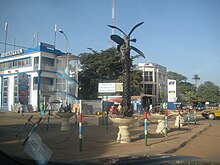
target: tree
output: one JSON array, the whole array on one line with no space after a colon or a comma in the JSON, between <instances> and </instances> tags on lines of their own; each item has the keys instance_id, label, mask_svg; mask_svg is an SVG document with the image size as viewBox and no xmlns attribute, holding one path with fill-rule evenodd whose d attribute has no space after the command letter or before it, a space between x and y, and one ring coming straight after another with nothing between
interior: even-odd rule
<instances>
[{"instance_id":1,"label":"tree","mask_svg":"<svg viewBox=\"0 0 220 165\"><path fill-rule=\"evenodd\" d=\"M194 85L188 82L185 81L187 81L187 77L184 76L180 74L175 72L170 71L167 73L168 79L172 79L176 80L176 84L177 96L178 100L177 101L182 103L185 104L191 104L195 101L197 96L196 93L196 89Z\"/></svg>"},{"instance_id":2,"label":"tree","mask_svg":"<svg viewBox=\"0 0 220 165\"><path fill-rule=\"evenodd\" d=\"M168 79L173 79L177 81L177 83L184 82L186 82L187 78L187 77L184 76L175 72L170 71L167 73Z\"/></svg>"},{"instance_id":3,"label":"tree","mask_svg":"<svg viewBox=\"0 0 220 165\"><path fill-rule=\"evenodd\" d=\"M205 83L201 84L198 88L198 97L201 102L206 102L219 103L220 101L220 88L212 82L210 81L206 81Z\"/></svg>"},{"instance_id":4,"label":"tree","mask_svg":"<svg viewBox=\"0 0 220 165\"><path fill-rule=\"evenodd\" d=\"M80 56L80 61L81 65L79 73L79 98L82 99L97 99L98 97L98 83L103 82L122 82L122 77L123 71L122 66L120 62L120 52L119 52L114 48L110 48L108 49L100 52L92 50L91 53L82 53L78 56ZM138 87L137 83L142 81L141 72L139 71L132 71L131 74L131 91L132 95L136 95L138 92Z\"/></svg>"}]
</instances>

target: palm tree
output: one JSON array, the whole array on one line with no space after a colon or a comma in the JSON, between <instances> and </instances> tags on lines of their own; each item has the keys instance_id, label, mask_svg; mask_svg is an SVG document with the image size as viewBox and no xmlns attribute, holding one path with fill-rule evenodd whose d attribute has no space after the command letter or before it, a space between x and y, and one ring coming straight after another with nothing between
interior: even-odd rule
<instances>
[{"instance_id":1,"label":"palm tree","mask_svg":"<svg viewBox=\"0 0 220 165\"><path fill-rule=\"evenodd\" d=\"M122 106L123 106L125 110L123 113L124 116L130 116L133 114L131 110L131 104L130 85L130 74L131 64L130 51L131 49L135 51L141 56L144 58L145 58L144 54L138 49L130 45L130 41L132 42L136 42L136 39L130 39L130 37L132 33L136 28L144 23L145 22L141 22L134 26L127 36L122 30L115 26L109 25L108 26L116 29L123 33L124 37L125 38L121 38L120 36L114 34L110 36L111 39L118 44L117 49L117 50L121 52L121 59L120 59L123 66L123 99Z\"/></svg>"}]
</instances>

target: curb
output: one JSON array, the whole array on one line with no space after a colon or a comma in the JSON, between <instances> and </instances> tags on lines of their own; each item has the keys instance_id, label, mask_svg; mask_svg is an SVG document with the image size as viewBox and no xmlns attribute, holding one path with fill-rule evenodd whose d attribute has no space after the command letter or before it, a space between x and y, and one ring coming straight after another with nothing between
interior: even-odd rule
<instances>
[{"instance_id":1,"label":"curb","mask_svg":"<svg viewBox=\"0 0 220 165\"><path fill-rule=\"evenodd\" d=\"M205 131L212 126L211 125L209 122L208 126L207 126L202 130L201 130L190 138L175 148L169 150L163 153L164 154L171 154L182 148L188 143L198 136L200 134Z\"/></svg>"}]
</instances>

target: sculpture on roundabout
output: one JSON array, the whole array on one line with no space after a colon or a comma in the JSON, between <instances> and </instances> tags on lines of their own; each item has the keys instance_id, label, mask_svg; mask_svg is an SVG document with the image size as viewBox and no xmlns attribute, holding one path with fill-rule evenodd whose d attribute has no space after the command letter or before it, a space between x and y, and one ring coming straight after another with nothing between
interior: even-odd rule
<instances>
[{"instance_id":1,"label":"sculpture on roundabout","mask_svg":"<svg viewBox=\"0 0 220 165\"><path fill-rule=\"evenodd\" d=\"M133 50L138 53L138 55L144 58L145 58L144 54L138 49L135 47L130 45L130 42L134 42L134 43L138 40L134 39L131 39L131 35L134 30L138 27L144 23L145 22L140 22L132 28L128 35L119 28L115 26L111 25L107 25L110 27L118 30L125 36L122 38L119 36L114 34L110 36L111 40L112 40L119 45L117 45L117 50L121 52L121 56L120 60L122 65L123 65L123 92L122 111L122 117L128 116L126 117L131 117L133 116L133 112L131 108L131 102L130 83L130 75L131 67L132 63L130 55L130 50Z\"/></svg>"}]
</instances>

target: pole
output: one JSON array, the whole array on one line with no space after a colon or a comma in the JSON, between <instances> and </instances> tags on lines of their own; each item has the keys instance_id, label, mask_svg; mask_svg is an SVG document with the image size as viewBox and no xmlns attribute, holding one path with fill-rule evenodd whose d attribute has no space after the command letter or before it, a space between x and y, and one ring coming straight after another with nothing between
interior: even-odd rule
<instances>
[{"instance_id":1,"label":"pole","mask_svg":"<svg viewBox=\"0 0 220 165\"><path fill-rule=\"evenodd\" d=\"M196 118L197 116L196 111L196 107L194 107L194 122L196 125Z\"/></svg>"},{"instance_id":2,"label":"pole","mask_svg":"<svg viewBox=\"0 0 220 165\"><path fill-rule=\"evenodd\" d=\"M46 127L47 132L49 128L50 117L51 115L52 103L48 103L49 106L47 107L49 108L48 111L47 124L47 129Z\"/></svg>"},{"instance_id":3,"label":"pole","mask_svg":"<svg viewBox=\"0 0 220 165\"><path fill-rule=\"evenodd\" d=\"M165 135L167 138L168 134L168 110L166 108L165 113Z\"/></svg>"},{"instance_id":4,"label":"pole","mask_svg":"<svg viewBox=\"0 0 220 165\"><path fill-rule=\"evenodd\" d=\"M8 23L6 21L5 26L5 42L4 53L6 53L7 42L7 38L8 28Z\"/></svg>"},{"instance_id":5,"label":"pole","mask_svg":"<svg viewBox=\"0 0 220 165\"><path fill-rule=\"evenodd\" d=\"M68 94L69 90L68 86L69 72L69 55L68 50L69 52L68 48L69 50L69 41L67 37L67 36L62 29L59 29L59 32L63 34L66 40L66 52L67 58L66 56L67 69L67 73L66 88L66 97L65 95L66 99L66 102L68 102Z\"/></svg>"},{"instance_id":6,"label":"pole","mask_svg":"<svg viewBox=\"0 0 220 165\"><path fill-rule=\"evenodd\" d=\"M114 4L114 0L112 0L112 26L114 26L114 19L115 15ZM114 28L112 28L112 36L114 33ZM112 47L114 47L114 42L112 40Z\"/></svg>"},{"instance_id":7,"label":"pole","mask_svg":"<svg viewBox=\"0 0 220 165\"><path fill-rule=\"evenodd\" d=\"M79 117L79 151L82 152L82 102L80 99L80 109L79 114L80 112Z\"/></svg>"},{"instance_id":8,"label":"pole","mask_svg":"<svg viewBox=\"0 0 220 165\"><path fill-rule=\"evenodd\" d=\"M54 49L56 45L56 36L57 28L57 24L55 24L54 31Z\"/></svg>"},{"instance_id":9,"label":"pole","mask_svg":"<svg viewBox=\"0 0 220 165\"><path fill-rule=\"evenodd\" d=\"M107 115L106 120L106 128L108 131L108 112L109 114L108 105L108 96L105 97L107 97L106 108Z\"/></svg>"},{"instance_id":10,"label":"pole","mask_svg":"<svg viewBox=\"0 0 220 165\"><path fill-rule=\"evenodd\" d=\"M16 38L14 38L14 50L15 52L16 42Z\"/></svg>"},{"instance_id":11,"label":"pole","mask_svg":"<svg viewBox=\"0 0 220 165\"><path fill-rule=\"evenodd\" d=\"M26 139L24 140L23 145L25 144L35 130L40 123L43 118L41 116L40 119L36 122L34 126L29 133Z\"/></svg>"},{"instance_id":12,"label":"pole","mask_svg":"<svg viewBox=\"0 0 220 165\"><path fill-rule=\"evenodd\" d=\"M145 146L147 146L147 135L148 131L147 124L147 113L145 110L144 115L144 126L145 140Z\"/></svg>"},{"instance_id":13,"label":"pole","mask_svg":"<svg viewBox=\"0 0 220 165\"><path fill-rule=\"evenodd\" d=\"M188 121L188 125L189 127L190 117L190 108L188 108L188 112L187 117Z\"/></svg>"}]
</instances>

